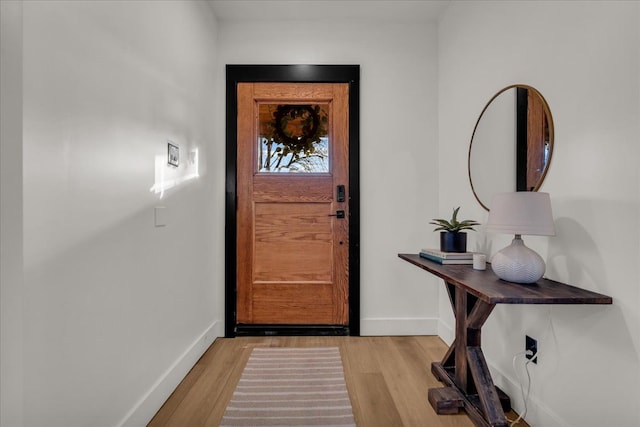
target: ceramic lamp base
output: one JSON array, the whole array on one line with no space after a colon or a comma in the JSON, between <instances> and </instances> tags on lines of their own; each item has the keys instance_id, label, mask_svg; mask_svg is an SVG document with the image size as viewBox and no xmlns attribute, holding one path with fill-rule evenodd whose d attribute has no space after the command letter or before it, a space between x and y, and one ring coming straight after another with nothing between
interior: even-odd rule
<instances>
[{"instance_id":1,"label":"ceramic lamp base","mask_svg":"<svg viewBox=\"0 0 640 427\"><path fill-rule=\"evenodd\" d=\"M492 269L497 276L506 281L524 284L531 284L536 282L544 275L546 268L544 260L537 253L526 246L520 236L516 235L511 244L498 252L492 257L491 264Z\"/></svg>"}]
</instances>

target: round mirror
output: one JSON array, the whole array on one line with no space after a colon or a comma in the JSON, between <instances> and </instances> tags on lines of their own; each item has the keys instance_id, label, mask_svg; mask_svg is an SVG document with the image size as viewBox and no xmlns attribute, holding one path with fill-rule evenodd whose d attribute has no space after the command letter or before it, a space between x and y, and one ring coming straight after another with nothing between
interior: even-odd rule
<instances>
[{"instance_id":1,"label":"round mirror","mask_svg":"<svg viewBox=\"0 0 640 427\"><path fill-rule=\"evenodd\" d=\"M482 111L475 126L471 139L468 158L468 172L473 194L484 209L489 210L489 204L493 195L502 192L525 191L537 191L542 184L548 170L552 156L554 135L552 117L547 102L539 91L529 85L511 85L501 90L491 98Z\"/></svg>"}]
</instances>

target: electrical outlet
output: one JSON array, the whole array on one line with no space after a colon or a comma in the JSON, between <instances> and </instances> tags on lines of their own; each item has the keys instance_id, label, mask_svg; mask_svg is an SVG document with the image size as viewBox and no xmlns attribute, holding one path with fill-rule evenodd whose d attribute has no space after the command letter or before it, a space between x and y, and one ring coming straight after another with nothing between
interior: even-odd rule
<instances>
[{"instance_id":1,"label":"electrical outlet","mask_svg":"<svg viewBox=\"0 0 640 427\"><path fill-rule=\"evenodd\" d=\"M537 364L538 356L538 351L537 340L527 335L525 337L525 351L529 352L531 350L531 354L527 353L526 356L527 359L532 360L533 363Z\"/></svg>"}]
</instances>

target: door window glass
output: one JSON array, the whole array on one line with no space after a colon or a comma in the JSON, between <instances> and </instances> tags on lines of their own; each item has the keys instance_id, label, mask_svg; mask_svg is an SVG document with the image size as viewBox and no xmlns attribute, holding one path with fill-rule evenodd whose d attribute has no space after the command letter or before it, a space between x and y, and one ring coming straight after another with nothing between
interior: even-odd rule
<instances>
[{"instance_id":1,"label":"door window glass","mask_svg":"<svg viewBox=\"0 0 640 427\"><path fill-rule=\"evenodd\" d=\"M329 104L259 104L258 133L258 156L257 163L258 172L269 173L329 173L329 167Z\"/></svg>"}]
</instances>

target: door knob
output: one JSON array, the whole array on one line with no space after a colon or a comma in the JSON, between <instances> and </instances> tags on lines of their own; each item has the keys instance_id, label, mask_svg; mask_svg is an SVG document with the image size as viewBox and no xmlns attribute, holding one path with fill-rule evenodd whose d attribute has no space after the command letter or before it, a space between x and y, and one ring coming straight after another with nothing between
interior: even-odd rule
<instances>
[{"instance_id":1,"label":"door knob","mask_svg":"<svg viewBox=\"0 0 640 427\"><path fill-rule=\"evenodd\" d=\"M341 219L345 218L345 211L343 210L337 210L335 214L330 214L327 216L334 216L339 219Z\"/></svg>"}]
</instances>

